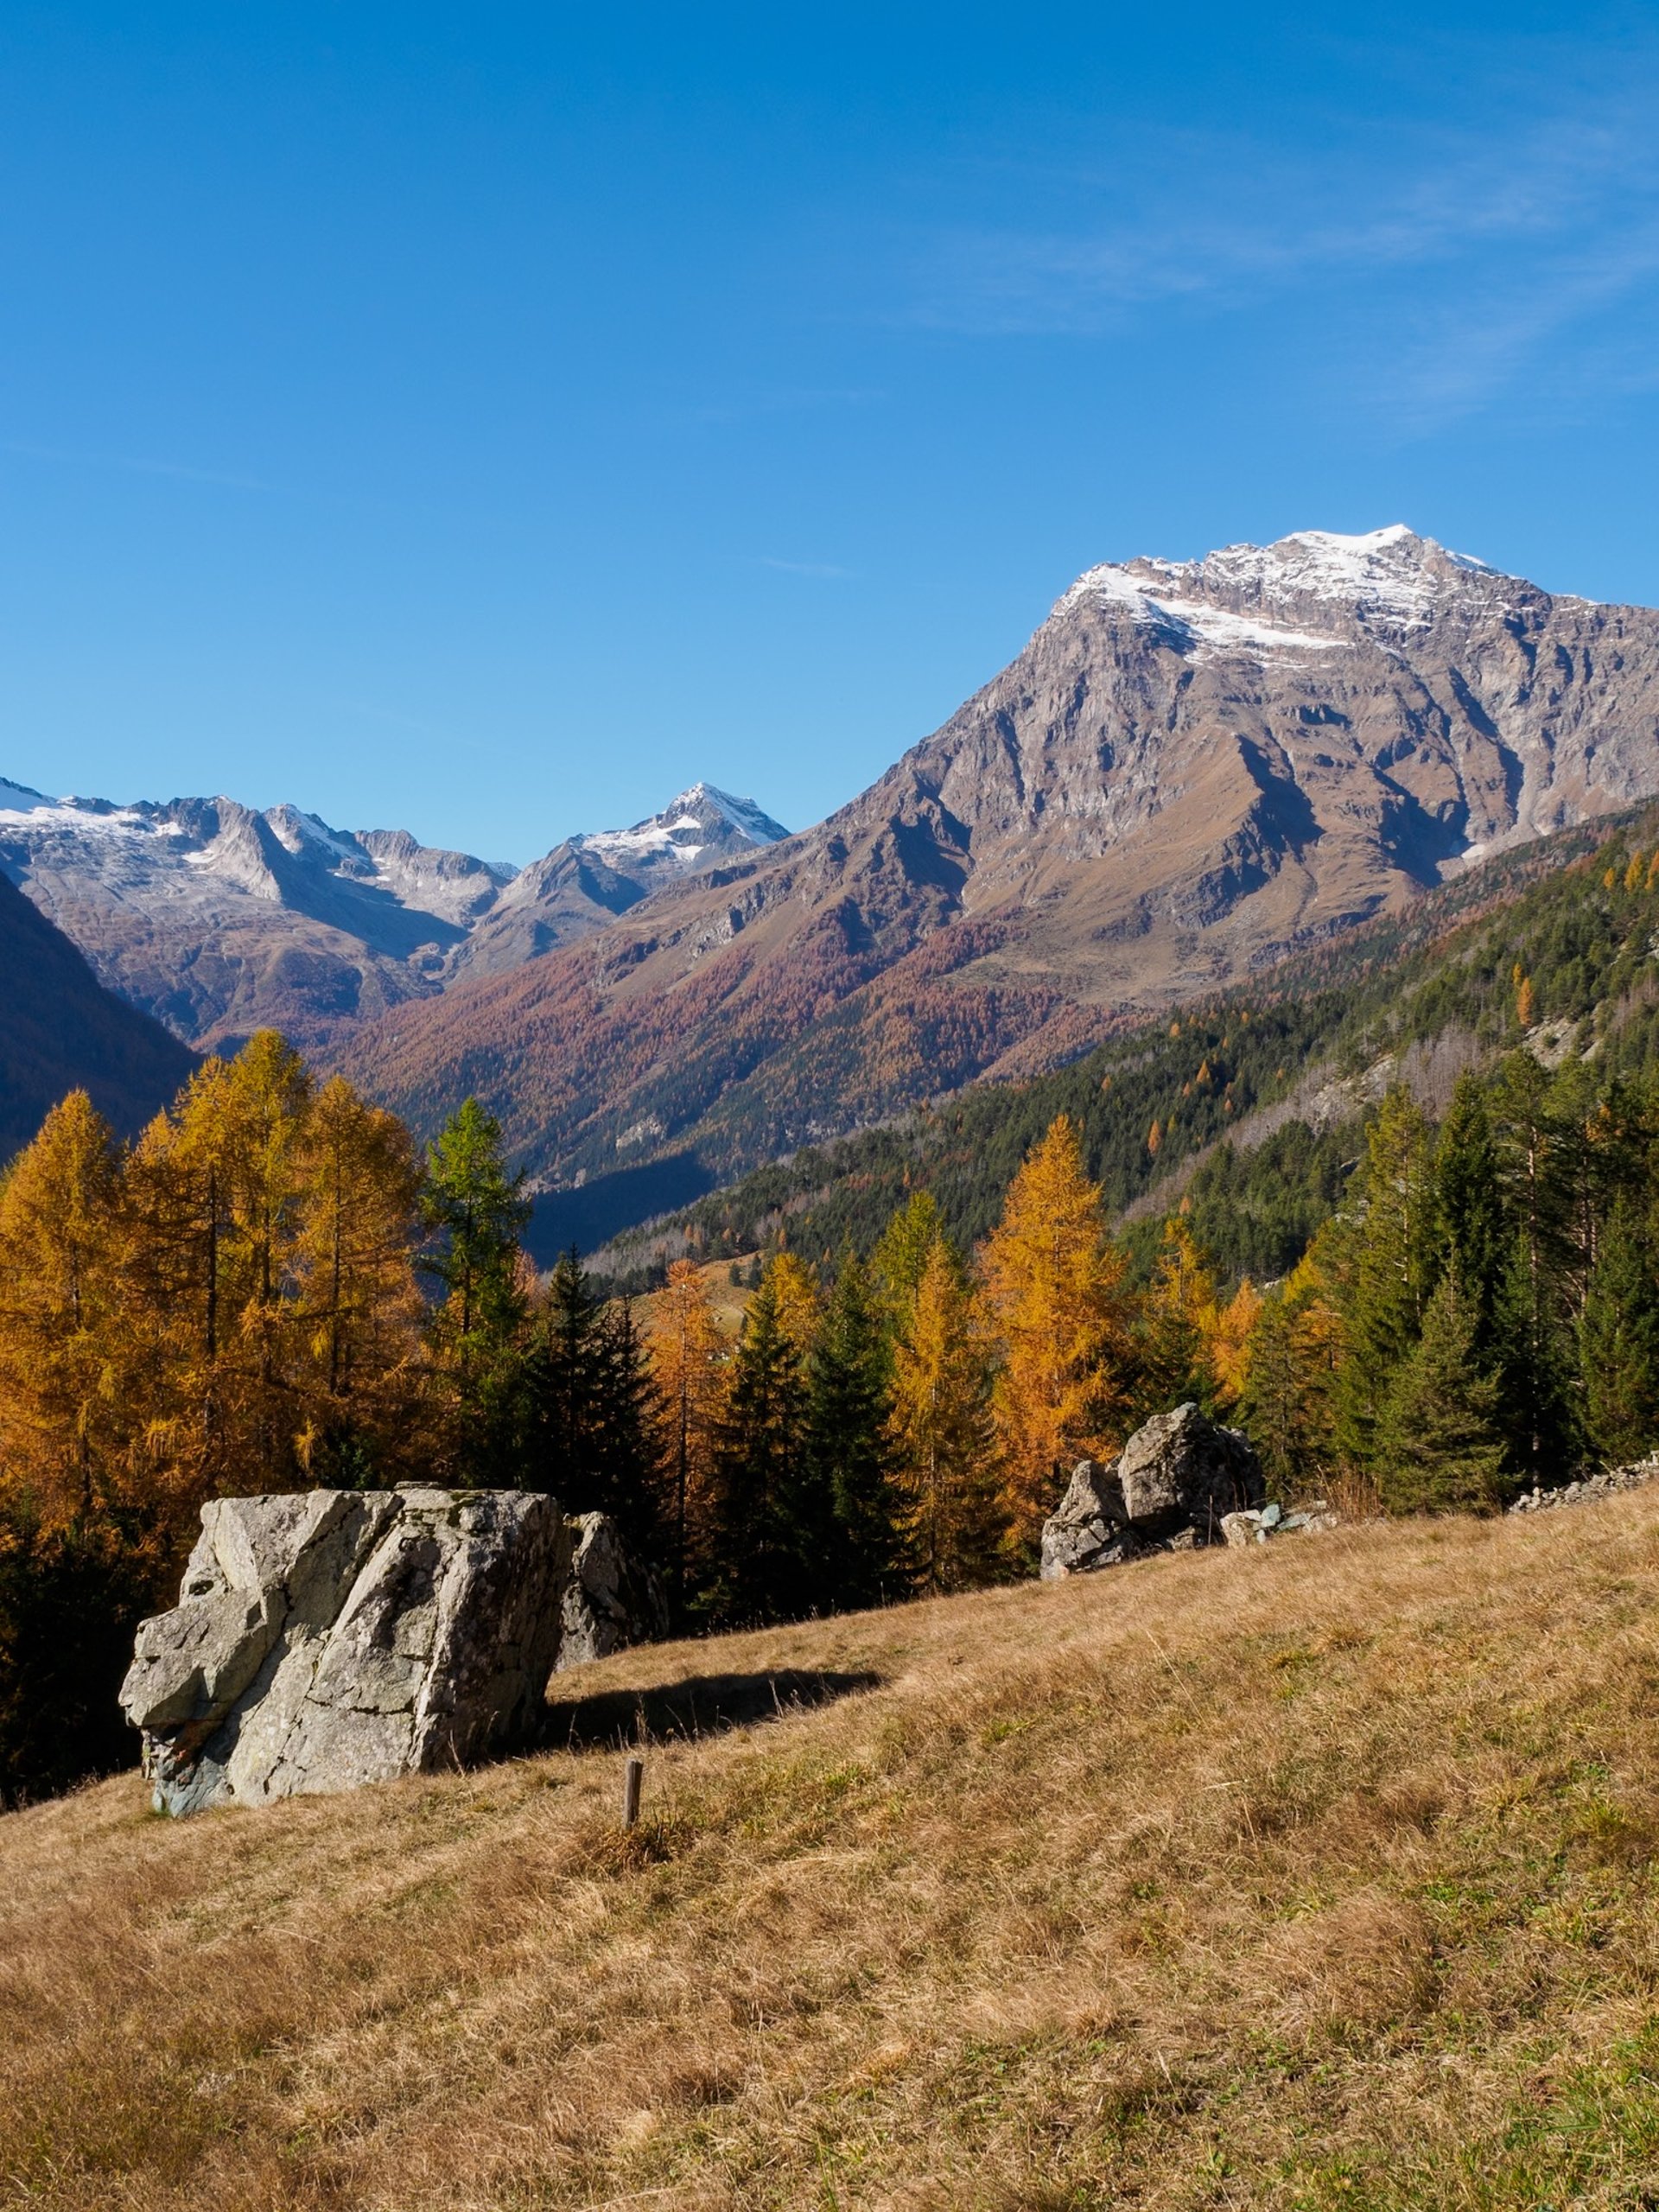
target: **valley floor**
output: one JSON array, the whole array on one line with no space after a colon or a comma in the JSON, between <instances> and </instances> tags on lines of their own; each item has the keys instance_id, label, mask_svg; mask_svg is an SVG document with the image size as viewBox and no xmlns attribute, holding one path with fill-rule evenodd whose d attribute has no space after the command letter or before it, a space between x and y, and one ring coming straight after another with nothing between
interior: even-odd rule
<instances>
[{"instance_id":1,"label":"valley floor","mask_svg":"<svg viewBox=\"0 0 1659 2212\"><path fill-rule=\"evenodd\" d=\"M570 1748L482 1771L169 1824L149 1816L136 1776L0 1820L0 2203L60 2208L315 2209L877 2207L1055 2212L1061 2207L1510 2208L1659 2205L1659 1497L1651 1490L1582 1510L1518 1519L1364 1527L1260 1551L1167 1557L1084 1579L619 1656L559 1687L593 1703L561 1715ZM650 1750L643 1826L619 1831L620 1753L590 1737L696 1678L702 1733ZM774 1714L721 1729L715 1707Z\"/></svg>"}]
</instances>

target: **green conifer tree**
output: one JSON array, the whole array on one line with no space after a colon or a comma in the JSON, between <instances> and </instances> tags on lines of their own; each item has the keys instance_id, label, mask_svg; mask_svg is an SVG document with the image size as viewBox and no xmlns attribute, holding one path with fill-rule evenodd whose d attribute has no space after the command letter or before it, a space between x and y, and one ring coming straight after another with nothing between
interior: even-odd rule
<instances>
[{"instance_id":1,"label":"green conifer tree","mask_svg":"<svg viewBox=\"0 0 1659 2212\"><path fill-rule=\"evenodd\" d=\"M1564 1290L1569 1270L1568 1215L1575 1181L1576 1142L1558 1118L1551 1079L1529 1052L1517 1051L1502 1063L1492 1092L1492 1118L1499 1172L1512 1236L1496 1322L1497 1370L1501 1378L1500 1416L1508 1443L1510 1469L1521 1487L1560 1481L1580 1450L1574 1406L1573 1332Z\"/></svg>"},{"instance_id":2,"label":"green conifer tree","mask_svg":"<svg viewBox=\"0 0 1659 2212\"><path fill-rule=\"evenodd\" d=\"M1357 1232L1343 1315L1347 1347L1338 1385L1338 1444L1349 1458L1368 1470L1376 1463L1384 1409L1395 1372L1410 1353L1422 1323L1433 1262L1431 1229L1433 1211L1427 1125L1407 1088L1396 1084L1389 1089L1370 1129L1357 1198Z\"/></svg>"},{"instance_id":3,"label":"green conifer tree","mask_svg":"<svg viewBox=\"0 0 1659 2212\"><path fill-rule=\"evenodd\" d=\"M827 1497L833 1518L833 1543L823 1566L823 1601L850 1606L874 1605L897 1593L907 1579L887 1429L892 1396L892 1351L868 1270L850 1254L843 1262L808 1357L807 1457L815 1478L809 1493L815 1504Z\"/></svg>"},{"instance_id":4,"label":"green conifer tree","mask_svg":"<svg viewBox=\"0 0 1659 2212\"><path fill-rule=\"evenodd\" d=\"M523 1176L505 1167L500 1124L470 1096L448 1122L429 1149L421 1212L432 1244L423 1264L445 1293L433 1326L434 1350L453 1398L454 1472L464 1481L498 1484L514 1473L523 1448L523 1363L520 1340L527 1303L519 1280L518 1235L531 1211L522 1192Z\"/></svg>"},{"instance_id":5,"label":"green conifer tree","mask_svg":"<svg viewBox=\"0 0 1659 2212\"><path fill-rule=\"evenodd\" d=\"M803 1485L808 1394L801 1353L785 1325L776 1287L767 1272L751 1300L733 1363L731 1385L716 1453L717 1541L709 1609L722 1626L786 1618L803 1607L806 1581L800 1550L804 1529L828 1526L829 1512L811 1510Z\"/></svg>"},{"instance_id":6,"label":"green conifer tree","mask_svg":"<svg viewBox=\"0 0 1659 2212\"><path fill-rule=\"evenodd\" d=\"M1504 1207L1497 1145L1484 1088L1472 1072L1460 1076L1441 1128L1434 1156L1434 1227L1440 1267L1454 1277L1460 1298L1471 1316L1478 1356L1486 1360L1496 1357L1498 1317L1512 1241Z\"/></svg>"},{"instance_id":7,"label":"green conifer tree","mask_svg":"<svg viewBox=\"0 0 1659 2212\"><path fill-rule=\"evenodd\" d=\"M1578 1332L1584 1404L1584 1427L1592 1448L1603 1460L1614 1465L1638 1459L1659 1442L1659 1286L1656 1285L1651 1259L1632 1206L1620 1200L1609 1217L1592 1269Z\"/></svg>"},{"instance_id":8,"label":"green conifer tree","mask_svg":"<svg viewBox=\"0 0 1659 2212\"><path fill-rule=\"evenodd\" d=\"M1379 1424L1375 1463L1384 1503L1393 1512L1491 1510L1503 1495L1505 1446L1497 1419L1498 1385L1477 1365L1475 1318L1452 1274L1443 1275L1428 1304L1419 1343L1395 1371Z\"/></svg>"},{"instance_id":9,"label":"green conifer tree","mask_svg":"<svg viewBox=\"0 0 1659 2212\"><path fill-rule=\"evenodd\" d=\"M662 1535L654 1427L655 1398L647 1361L627 1300L604 1301L573 1248L557 1261L534 1317L525 1362L528 1439L524 1479L557 1496L568 1513L601 1511L610 1515L636 1551L655 1560L660 1553Z\"/></svg>"},{"instance_id":10,"label":"green conifer tree","mask_svg":"<svg viewBox=\"0 0 1659 2212\"><path fill-rule=\"evenodd\" d=\"M914 1191L903 1207L892 1216L877 1244L871 1266L874 1281L891 1313L900 1323L912 1304L933 1247L943 1230L938 1202L929 1190Z\"/></svg>"},{"instance_id":11,"label":"green conifer tree","mask_svg":"<svg viewBox=\"0 0 1659 2212\"><path fill-rule=\"evenodd\" d=\"M1268 1481L1270 1494L1281 1499L1295 1497L1302 1487L1304 1472L1297 1446L1299 1418L1301 1408L1302 1377L1294 1341L1294 1322L1284 1286L1276 1285L1268 1293L1250 1338L1249 1370L1244 1391L1233 1418L1246 1429L1255 1446Z\"/></svg>"}]
</instances>

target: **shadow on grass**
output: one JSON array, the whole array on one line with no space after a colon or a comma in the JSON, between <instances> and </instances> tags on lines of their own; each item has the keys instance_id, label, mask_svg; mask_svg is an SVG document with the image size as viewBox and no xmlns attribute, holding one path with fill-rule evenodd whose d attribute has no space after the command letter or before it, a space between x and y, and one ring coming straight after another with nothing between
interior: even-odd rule
<instances>
[{"instance_id":1,"label":"shadow on grass","mask_svg":"<svg viewBox=\"0 0 1659 2212\"><path fill-rule=\"evenodd\" d=\"M763 1673L703 1675L655 1687L605 1692L585 1699L550 1701L542 1733L543 1745L549 1749L620 1748L640 1743L695 1738L766 1721L880 1687L885 1678L873 1672L841 1673L787 1669Z\"/></svg>"}]
</instances>

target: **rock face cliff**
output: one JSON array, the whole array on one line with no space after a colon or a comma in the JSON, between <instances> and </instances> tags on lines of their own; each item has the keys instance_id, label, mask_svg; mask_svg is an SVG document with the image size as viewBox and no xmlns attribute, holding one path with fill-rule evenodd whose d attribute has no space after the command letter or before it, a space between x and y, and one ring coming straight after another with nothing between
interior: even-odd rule
<instances>
[{"instance_id":1,"label":"rock face cliff","mask_svg":"<svg viewBox=\"0 0 1659 2212\"><path fill-rule=\"evenodd\" d=\"M535 1741L550 1672L662 1630L660 1596L625 1557L604 1516L567 1521L553 1499L537 1493L406 1488L382 1492L318 1491L210 1501L183 1580L179 1606L141 1624L120 1701L142 1734L156 1809L183 1815L222 1803L263 1804L290 1795L338 1791L401 1774L468 1764Z\"/></svg>"},{"instance_id":2,"label":"rock face cliff","mask_svg":"<svg viewBox=\"0 0 1659 2212\"><path fill-rule=\"evenodd\" d=\"M1014 662L870 789L815 830L650 897L594 938L502 976L461 982L437 1004L397 1008L346 1047L351 1069L418 1120L430 1121L469 1090L486 1096L531 1167L549 1185L689 1148L724 1174L988 1074L1027 1071L1065 1057L1112 1025L1232 980L1390 907L1493 851L1659 791L1659 614L1550 594L1396 526L1357 538L1313 532L1184 563L1143 559L1079 577Z\"/></svg>"}]
</instances>

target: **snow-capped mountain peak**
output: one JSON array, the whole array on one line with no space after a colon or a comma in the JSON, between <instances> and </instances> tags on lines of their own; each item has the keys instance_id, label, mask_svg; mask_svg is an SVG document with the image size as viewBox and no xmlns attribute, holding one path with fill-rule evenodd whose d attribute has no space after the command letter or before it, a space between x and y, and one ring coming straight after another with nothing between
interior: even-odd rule
<instances>
[{"instance_id":1,"label":"snow-capped mountain peak","mask_svg":"<svg viewBox=\"0 0 1659 2212\"><path fill-rule=\"evenodd\" d=\"M779 842L789 834L748 798L734 797L702 780L677 796L661 812L625 830L586 833L572 839L571 844L610 863L626 866L653 859L689 872L737 849L764 847Z\"/></svg>"},{"instance_id":2,"label":"snow-capped mountain peak","mask_svg":"<svg viewBox=\"0 0 1659 2212\"><path fill-rule=\"evenodd\" d=\"M748 798L737 798L702 780L678 794L658 813L625 830L575 835L522 872L455 957L455 969L500 973L601 925L666 885L776 844L791 834Z\"/></svg>"},{"instance_id":3,"label":"snow-capped mountain peak","mask_svg":"<svg viewBox=\"0 0 1659 2212\"><path fill-rule=\"evenodd\" d=\"M1177 649L1200 659L1241 653L1249 658L1343 652L1352 647L1359 632L1426 627L1449 608L1474 600L1490 605L1492 592L1513 582L1480 560L1450 550L1401 523L1363 534L1300 531L1265 546L1238 543L1185 562L1147 556L1090 569L1064 594L1056 613L1086 601L1120 608L1137 623L1161 631Z\"/></svg>"}]
</instances>

